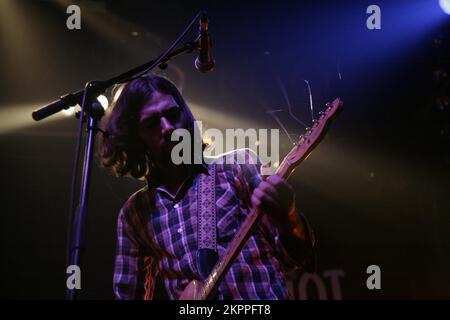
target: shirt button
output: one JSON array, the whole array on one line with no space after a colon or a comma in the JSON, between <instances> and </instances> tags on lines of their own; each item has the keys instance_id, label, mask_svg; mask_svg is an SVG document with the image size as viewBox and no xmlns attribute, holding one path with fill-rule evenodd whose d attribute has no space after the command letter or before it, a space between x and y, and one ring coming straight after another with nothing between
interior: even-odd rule
<instances>
[{"instance_id":1,"label":"shirt button","mask_svg":"<svg viewBox=\"0 0 450 320\"><path fill-rule=\"evenodd\" d=\"M173 205L173 208L176 208L174 209L178 208L179 204L178 206L178 203L177 203Z\"/></svg>"},{"instance_id":2,"label":"shirt button","mask_svg":"<svg viewBox=\"0 0 450 320\"><path fill-rule=\"evenodd\" d=\"M180 233L182 232L182 228L178 228L177 232Z\"/></svg>"}]
</instances>

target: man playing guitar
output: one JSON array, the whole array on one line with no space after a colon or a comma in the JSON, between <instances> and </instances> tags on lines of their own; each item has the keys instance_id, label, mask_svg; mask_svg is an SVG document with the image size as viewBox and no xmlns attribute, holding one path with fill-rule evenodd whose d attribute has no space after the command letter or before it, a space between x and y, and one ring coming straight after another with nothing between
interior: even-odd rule
<instances>
[{"instance_id":1,"label":"man playing guitar","mask_svg":"<svg viewBox=\"0 0 450 320\"><path fill-rule=\"evenodd\" d=\"M172 131L183 127L193 134L194 126L194 117L174 84L162 77L152 75L138 78L126 84L104 119L104 126L108 134L101 137L99 153L103 166L112 168L117 176L129 176L147 181L146 187L133 194L123 206L118 216L117 247L113 286L116 299L152 299L156 276L161 276L170 299L179 299L189 283L194 280L205 280L199 271L197 256L198 246L197 223L199 182L201 176L211 174L210 166L214 166L215 182L216 245L219 260L224 256L238 230L252 210L264 213L259 224L253 229L246 242L217 284L213 297L219 299L289 299L284 271L290 268L311 268L314 264L314 237L304 217L299 215L295 207L295 192L288 182L277 174L264 179L261 175L258 162L254 162L249 150L243 149L227 153L217 163L187 164L175 165L171 159L171 151L175 144L171 139ZM242 156L249 160L244 163L236 160Z\"/></svg>"}]
</instances>

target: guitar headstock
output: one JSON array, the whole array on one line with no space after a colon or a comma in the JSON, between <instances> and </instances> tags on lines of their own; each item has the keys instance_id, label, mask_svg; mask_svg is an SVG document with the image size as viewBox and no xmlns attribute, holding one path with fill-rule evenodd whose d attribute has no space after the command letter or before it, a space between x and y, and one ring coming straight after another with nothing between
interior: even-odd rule
<instances>
[{"instance_id":1,"label":"guitar headstock","mask_svg":"<svg viewBox=\"0 0 450 320\"><path fill-rule=\"evenodd\" d=\"M278 169L276 174L286 178L292 173L301 162L308 158L308 157L324 137L326 134L329 126L343 108L343 103L338 97L331 103L326 103L327 107L325 111L319 113L320 117L316 120L314 122L313 126L306 131L295 144L293 148L283 160Z\"/></svg>"}]
</instances>

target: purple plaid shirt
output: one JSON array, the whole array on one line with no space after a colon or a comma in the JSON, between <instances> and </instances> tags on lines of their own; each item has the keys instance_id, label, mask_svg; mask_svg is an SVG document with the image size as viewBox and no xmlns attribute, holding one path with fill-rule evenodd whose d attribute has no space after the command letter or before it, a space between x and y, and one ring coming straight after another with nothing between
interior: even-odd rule
<instances>
[{"instance_id":1,"label":"purple plaid shirt","mask_svg":"<svg viewBox=\"0 0 450 320\"><path fill-rule=\"evenodd\" d=\"M118 235L113 287L117 299L151 299L154 290L155 278L158 274L162 277L168 296L172 299L178 299L186 285L193 279L200 279L196 263L197 239L197 190L200 174L208 174L206 164L188 178L175 196L150 181L146 187L132 195L122 208L118 217ZM258 228L251 237L225 277L219 288L218 299L289 299L282 266L293 262L287 255L279 242L277 228L264 217ZM217 247L219 258L223 256L229 243L249 212L249 205L240 197L242 193L234 177L243 177L254 189L262 180L258 167L250 161L239 165L236 160L239 152L245 152L245 156L249 159L247 150L242 149L225 155L221 164L216 162L216 187Z\"/></svg>"}]
</instances>

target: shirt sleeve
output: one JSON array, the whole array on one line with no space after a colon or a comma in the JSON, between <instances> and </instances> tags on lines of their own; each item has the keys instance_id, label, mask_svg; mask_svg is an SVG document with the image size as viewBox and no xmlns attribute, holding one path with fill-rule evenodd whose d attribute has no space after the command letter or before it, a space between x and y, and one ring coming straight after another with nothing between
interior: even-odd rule
<instances>
[{"instance_id":1,"label":"shirt sleeve","mask_svg":"<svg viewBox=\"0 0 450 320\"><path fill-rule=\"evenodd\" d=\"M134 229L130 220L130 208L124 206L119 213L117 227L117 240L115 262L113 282L113 288L116 299L125 300L134 300L151 299L154 290L155 276L152 274L150 265L151 259L147 256L136 238L133 231Z\"/></svg>"},{"instance_id":2,"label":"shirt sleeve","mask_svg":"<svg viewBox=\"0 0 450 320\"><path fill-rule=\"evenodd\" d=\"M295 214L299 216L305 232L305 239L303 240L293 237L284 241L279 235L277 238L277 245L278 249L281 254L284 266L290 269L299 269L313 274L316 270L316 263L315 234L306 218L296 210Z\"/></svg>"}]
</instances>

